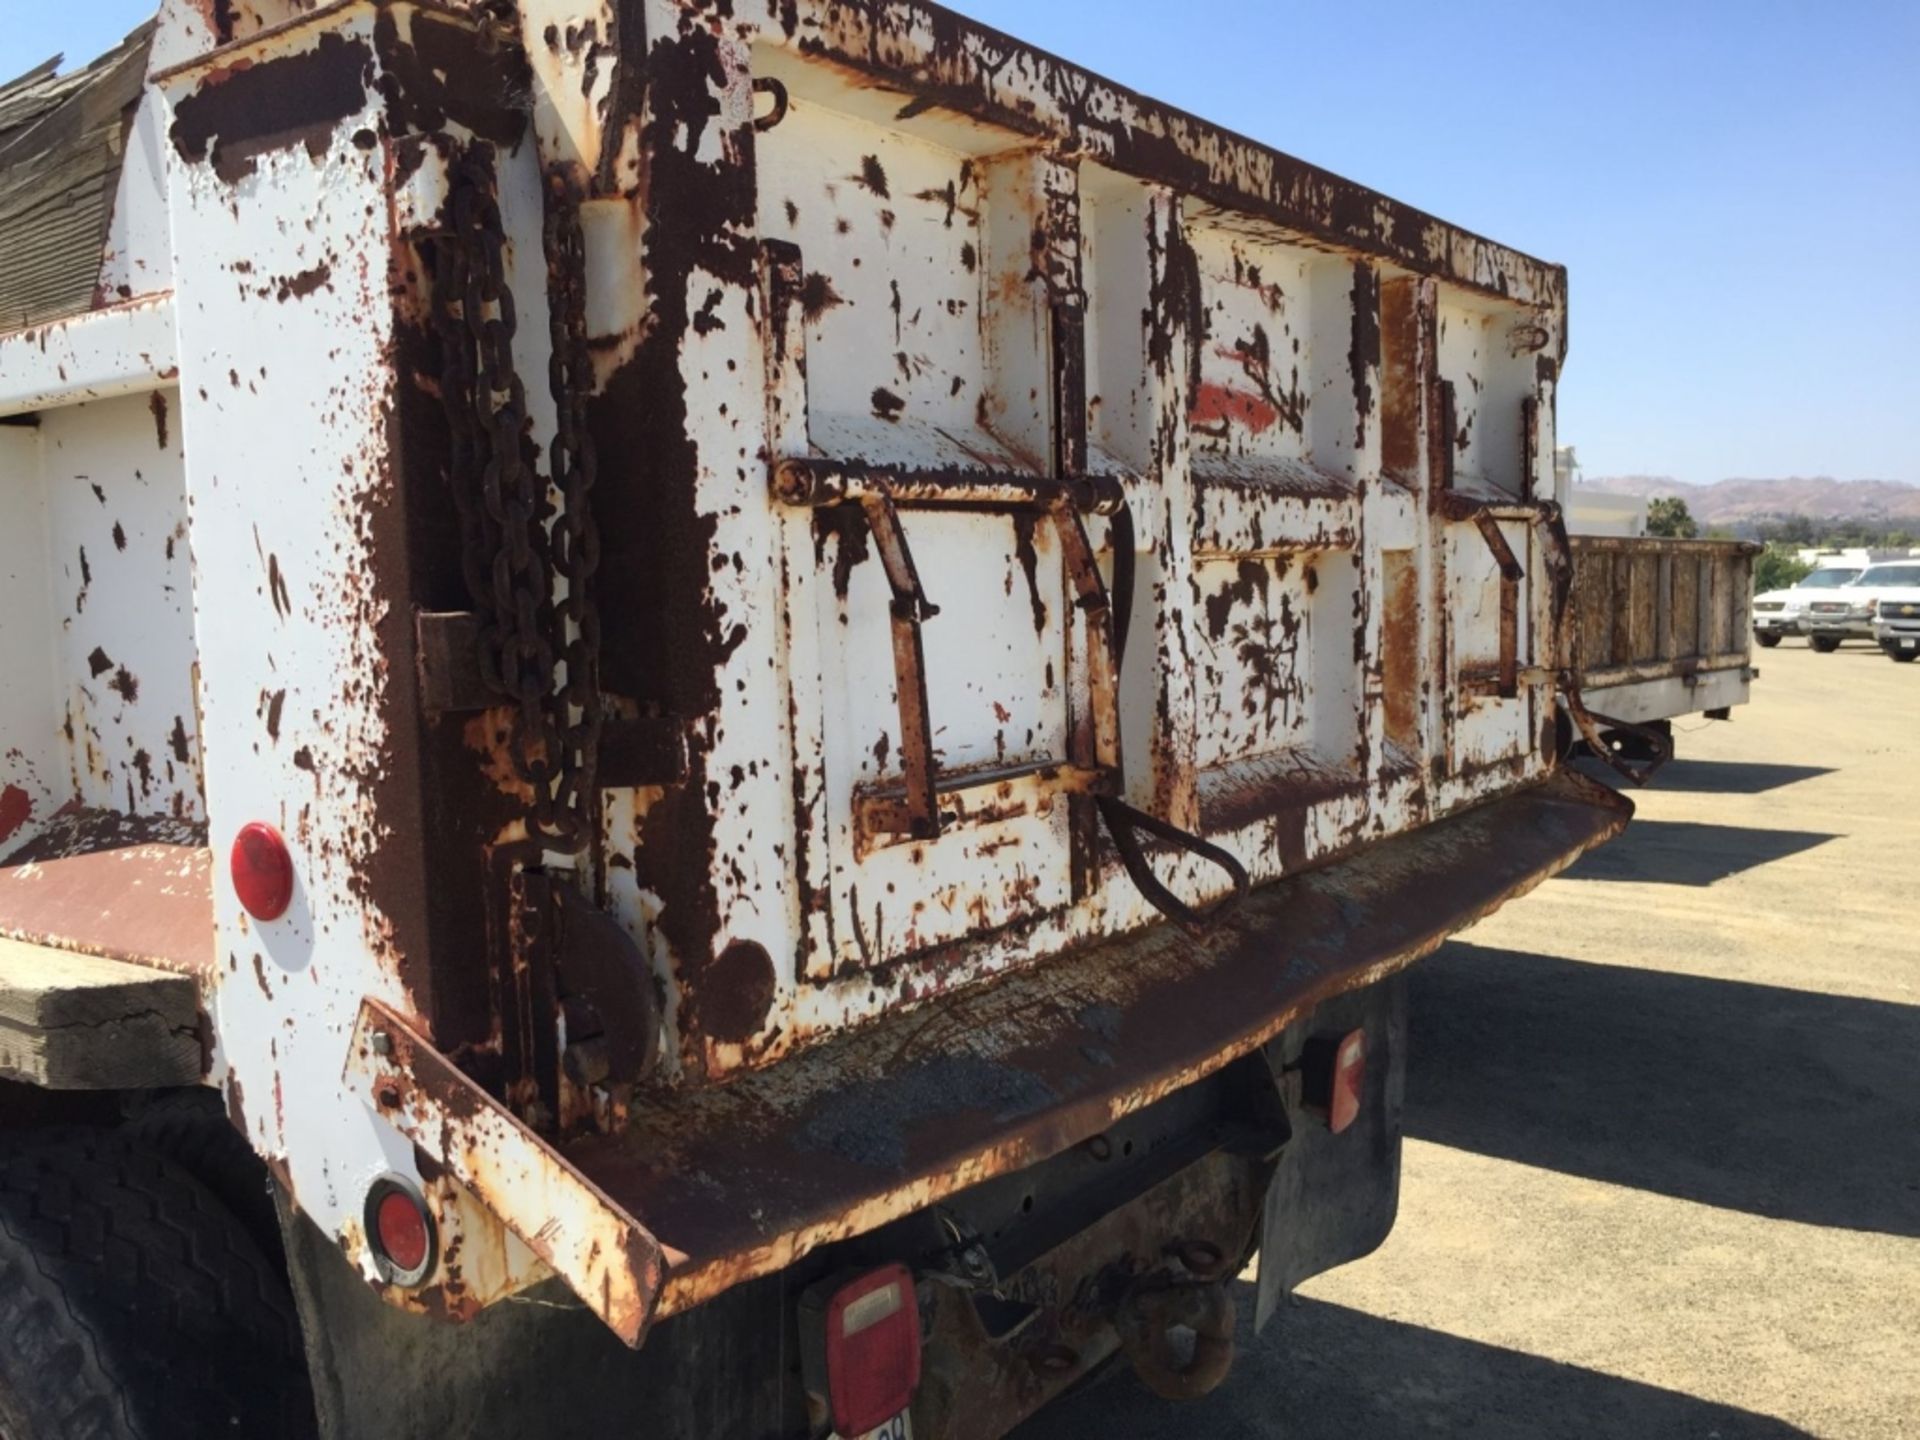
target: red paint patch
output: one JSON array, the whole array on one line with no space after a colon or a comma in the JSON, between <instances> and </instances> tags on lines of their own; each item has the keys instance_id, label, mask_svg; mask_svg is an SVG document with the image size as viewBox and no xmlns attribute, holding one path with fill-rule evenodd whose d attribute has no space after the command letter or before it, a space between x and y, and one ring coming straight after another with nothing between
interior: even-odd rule
<instances>
[{"instance_id":1,"label":"red paint patch","mask_svg":"<svg viewBox=\"0 0 1920 1440\"><path fill-rule=\"evenodd\" d=\"M1236 424L1256 435L1263 433L1277 424L1280 418L1279 412L1263 398L1213 382L1205 382L1199 386L1189 418L1192 425L1218 427L1223 424Z\"/></svg>"},{"instance_id":2,"label":"red paint patch","mask_svg":"<svg viewBox=\"0 0 1920 1440\"><path fill-rule=\"evenodd\" d=\"M0 794L0 844L10 839L31 816L32 810L31 797L24 789L16 785L8 785Z\"/></svg>"}]
</instances>

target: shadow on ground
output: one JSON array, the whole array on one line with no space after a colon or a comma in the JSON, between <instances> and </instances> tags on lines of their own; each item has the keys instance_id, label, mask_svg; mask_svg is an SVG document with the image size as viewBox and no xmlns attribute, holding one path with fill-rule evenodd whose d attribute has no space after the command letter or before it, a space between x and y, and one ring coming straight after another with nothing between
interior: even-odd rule
<instances>
[{"instance_id":1,"label":"shadow on ground","mask_svg":"<svg viewBox=\"0 0 1920 1440\"><path fill-rule=\"evenodd\" d=\"M1455 943L1413 971L1407 1133L1452 1147L1769 1217L1905 1236L1920 1233L1920 1008Z\"/></svg>"},{"instance_id":2,"label":"shadow on ground","mask_svg":"<svg viewBox=\"0 0 1920 1440\"><path fill-rule=\"evenodd\" d=\"M1807 780L1835 773L1834 768L1797 765L1678 759L1661 769L1652 784L1652 789L1690 794L1753 795L1768 792Z\"/></svg>"},{"instance_id":3,"label":"shadow on ground","mask_svg":"<svg viewBox=\"0 0 1920 1440\"><path fill-rule=\"evenodd\" d=\"M1636 818L1621 838L1586 855L1564 874L1574 880L1639 882L1700 887L1792 856L1842 837L1827 833Z\"/></svg>"},{"instance_id":4,"label":"shadow on ground","mask_svg":"<svg viewBox=\"0 0 1920 1440\"><path fill-rule=\"evenodd\" d=\"M1785 1440L1808 1433L1783 1422L1679 1393L1319 1302L1301 1301L1287 1306L1258 1341L1251 1338L1253 1285L1238 1285L1243 1351L1225 1387L1208 1397L1173 1409L1122 1372L1015 1431L1015 1440L1146 1440L1175 1435L1230 1440L1285 1436L1287 1440L1387 1440L1470 1435L1477 1440L1528 1440L1577 1435L1583 1440Z\"/></svg>"}]
</instances>

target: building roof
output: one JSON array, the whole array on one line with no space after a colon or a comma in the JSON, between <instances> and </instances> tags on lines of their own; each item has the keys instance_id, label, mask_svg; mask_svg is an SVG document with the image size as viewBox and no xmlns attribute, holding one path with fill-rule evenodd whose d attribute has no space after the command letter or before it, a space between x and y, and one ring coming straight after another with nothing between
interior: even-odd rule
<instances>
[{"instance_id":1,"label":"building roof","mask_svg":"<svg viewBox=\"0 0 1920 1440\"><path fill-rule=\"evenodd\" d=\"M0 256L0 329L9 329L87 310L95 305L101 258L117 187L128 128L143 88L153 27L150 21L89 65L61 75L58 55L0 87Z\"/></svg>"}]
</instances>

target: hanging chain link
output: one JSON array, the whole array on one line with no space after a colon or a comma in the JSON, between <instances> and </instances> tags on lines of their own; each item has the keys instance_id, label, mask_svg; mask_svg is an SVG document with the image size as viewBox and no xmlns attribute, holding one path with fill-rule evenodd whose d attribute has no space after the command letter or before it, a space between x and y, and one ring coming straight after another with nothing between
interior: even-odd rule
<instances>
[{"instance_id":1,"label":"hanging chain link","mask_svg":"<svg viewBox=\"0 0 1920 1440\"><path fill-rule=\"evenodd\" d=\"M553 566L567 587L560 607L567 679L559 697L562 728L557 810L583 824L591 822L597 797L596 770L603 715L599 678L600 620L590 592L601 561L600 537L593 519L591 495L597 476L597 458L587 424L587 405L593 381L586 327L584 239L580 221L581 183L576 175L556 167L549 171L543 236L549 278L550 384L556 407L556 427L550 450L550 472L562 495L562 507L553 535Z\"/></svg>"},{"instance_id":2,"label":"hanging chain link","mask_svg":"<svg viewBox=\"0 0 1920 1440\"><path fill-rule=\"evenodd\" d=\"M549 372L558 419L549 458L561 501L550 538L548 482L538 474L527 432L526 395L512 359L517 317L505 265L505 236L497 196L494 148L479 141L465 147L451 168L450 227L436 245L433 313L442 348L441 398L451 423L450 480L461 529L463 575L480 620L480 667L486 684L518 713L508 752L518 777L530 790L530 831L547 848L578 853L592 834L595 762L603 718L598 682L599 622L587 592L601 554L589 500L597 466L584 418L592 376L585 332L584 269L578 186L555 174L547 187L543 239L548 271L552 357ZM556 663L565 663L565 683L556 682ZM556 601L557 582L564 580L567 593Z\"/></svg>"}]
</instances>

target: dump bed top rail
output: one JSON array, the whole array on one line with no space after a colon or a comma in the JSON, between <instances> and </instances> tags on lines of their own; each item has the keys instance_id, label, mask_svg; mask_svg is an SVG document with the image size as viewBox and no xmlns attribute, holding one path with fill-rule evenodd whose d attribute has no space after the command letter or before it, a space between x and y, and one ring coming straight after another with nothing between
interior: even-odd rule
<instances>
[{"instance_id":1,"label":"dump bed top rail","mask_svg":"<svg viewBox=\"0 0 1920 1440\"><path fill-rule=\"evenodd\" d=\"M1559 308L1566 301L1565 267L1538 260L1317 166L1156 100L938 5L896 0L862 4L797 4L763 0L761 23L801 55L842 65L886 88L872 97L874 108L896 112L953 111L1021 135L1035 136L1129 175L1167 185L1201 204L1270 221L1300 234L1519 303Z\"/></svg>"}]
</instances>

